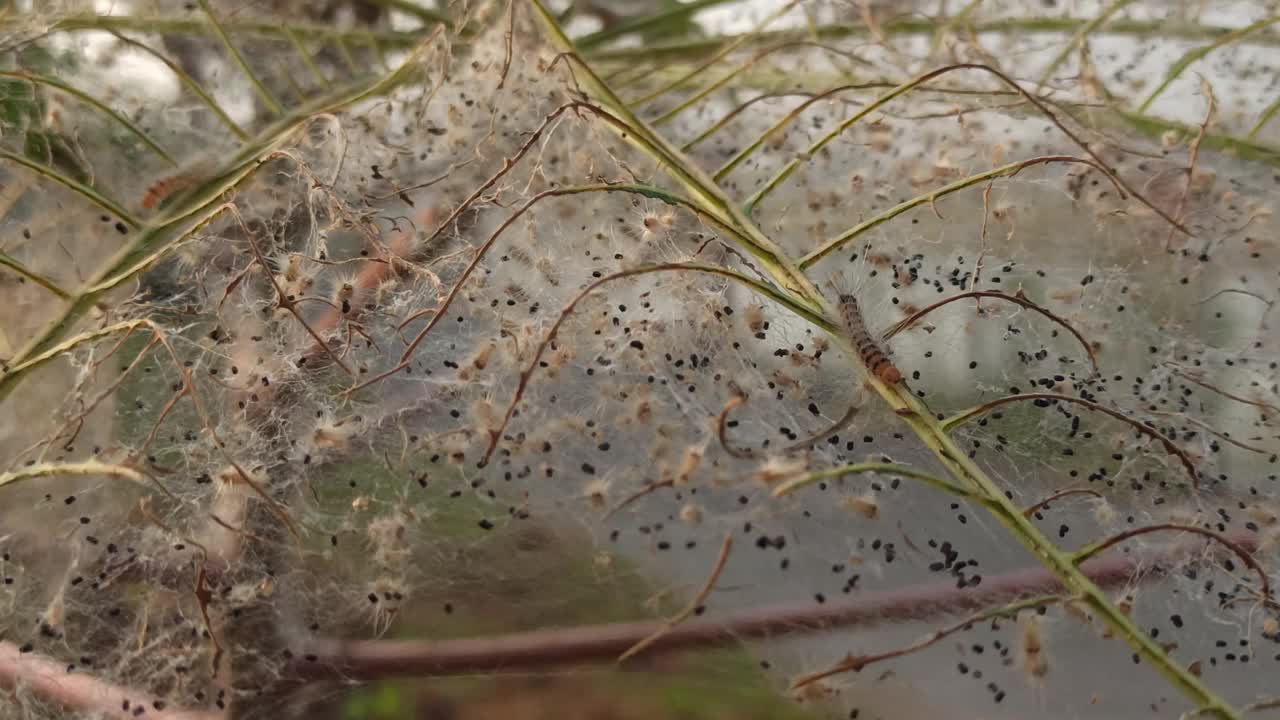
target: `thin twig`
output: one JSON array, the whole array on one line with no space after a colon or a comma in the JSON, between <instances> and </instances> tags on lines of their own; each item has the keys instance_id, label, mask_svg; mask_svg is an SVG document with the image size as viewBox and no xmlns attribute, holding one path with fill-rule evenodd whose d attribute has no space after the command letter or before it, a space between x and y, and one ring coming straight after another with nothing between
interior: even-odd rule
<instances>
[{"instance_id":1,"label":"thin twig","mask_svg":"<svg viewBox=\"0 0 1280 720\"><path fill-rule=\"evenodd\" d=\"M1174 374L1192 383L1216 393L1222 396L1239 402L1257 407L1272 413L1280 413L1280 407L1260 401L1251 400L1228 392L1195 377L1191 374L1179 369L1171 363L1165 363L1165 366L1170 368Z\"/></svg>"},{"instance_id":2,"label":"thin twig","mask_svg":"<svg viewBox=\"0 0 1280 720\"><path fill-rule=\"evenodd\" d=\"M676 627L698 612L712 591L727 562L732 546L732 533L727 533L724 538L719 553L712 570L704 585L693 599L685 608L670 619L661 627L634 645L619 656L618 662L621 663L650 647Z\"/></svg>"},{"instance_id":3,"label":"thin twig","mask_svg":"<svg viewBox=\"0 0 1280 720\"><path fill-rule=\"evenodd\" d=\"M887 341L902 331L907 329L931 312L952 302L969 297L978 298L989 297L1007 301L1040 314L1067 330L1077 339L1087 354L1093 369L1093 376L1097 376L1100 371L1092 346L1087 339L1064 318L1030 300L1020 291L1012 295L1004 292L987 290L970 290L949 297L934 303L918 311L888 328L882 338Z\"/></svg>"},{"instance_id":4,"label":"thin twig","mask_svg":"<svg viewBox=\"0 0 1280 720\"><path fill-rule=\"evenodd\" d=\"M1055 595L1048 595L1023 600L1001 607L977 613L955 624L936 630L925 637L906 646L883 652L869 655L850 655L826 669L798 677L792 682L791 689L797 690L831 676L848 672L858 672L868 665L878 662L901 657L923 650L958 632L968 630L975 624L990 619L1005 618L1027 609L1036 608L1063 602L1066 598Z\"/></svg>"},{"instance_id":5,"label":"thin twig","mask_svg":"<svg viewBox=\"0 0 1280 720\"><path fill-rule=\"evenodd\" d=\"M1029 518L1047 506L1051 502L1064 497L1075 495L1089 495L1096 498L1103 498L1104 496L1100 493L1091 489L1083 488L1070 488L1062 490L1056 492L1032 505L1023 511L1023 516Z\"/></svg>"},{"instance_id":6,"label":"thin twig","mask_svg":"<svg viewBox=\"0 0 1280 720\"><path fill-rule=\"evenodd\" d=\"M973 418L986 413L1004 404L1029 400L1057 401L1077 404L1096 412L1102 413L1128 424L1139 432L1159 441L1168 453L1177 457L1185 468L1195 487L1199 488L1199 476L1196 466L1188 454L1163 434L1137 420L1109 407L1082 398L1056 393L1025 393L1006 396L969 409L948 418L942 423L943 427L949 430Z\"/></svg>"},{"instance_id":7,"label":"thin twig","mask_svg":"<svg viewBox=\"0 0 1280 720\"><path fill-rule=\"evenodd\" d=\"M1171 531L1198 534L1208 538L1228 548L1247 566L1259 575L1263 599L1269 603L1274 603L1267 572L1252 556L1248 549L1221 534L1199 526L1175 523L1159 523L1129 530L1119 533L1109 538L1089 545L1076 552L1072 558L1077 562L1085 560L1119 543L1134 537L1155 532Z\"/></svg>"}]
</instances>

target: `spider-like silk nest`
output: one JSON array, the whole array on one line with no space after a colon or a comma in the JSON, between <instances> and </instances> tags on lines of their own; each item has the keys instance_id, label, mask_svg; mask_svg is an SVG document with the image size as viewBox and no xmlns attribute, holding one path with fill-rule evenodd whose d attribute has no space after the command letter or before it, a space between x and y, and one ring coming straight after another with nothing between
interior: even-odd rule
<instances>
[{"instance_id":1,"label":"spider-like silk nest","mask_svg":"<svg viewBox=\"0 0 1280 720\"><path fill-rule=\"evenodd\" d=\"M851 475L773 499L775 486L810 471L869 459L946 472L824 331L724 277L674 269L591 283L647 264L709 262L758 278L764 265L690 210L622 190L539 196L566 186L640 182L687 194L672 175L586 110L564 109L588 86L522 5L509 32L504 6L477 6L466 43L442 34L408 56L423 75L390 95L305 121L229 200L234 205L86 322L101 325L147 317L165 342L143 330L79 345L61 366L32 375L49 412L5 421L6 465L92 459L147 469L148 483L94 477L5 488L0 635L137 692L136 703L212 708L233 704L248 718L279 712L279 688L318 637L381 637L406 622L438 638L468 632L456 615L483 616L475 598L539 593L569 602L601 592L634 592L636 575L685 599L705 582L727 533L735 544L701 616L778 603L823 604L931 581L967 585L1036 562L979 506L887 474ZM1089 349L1047 317L993 298L950 303L882 345L915 393L942 417L1014 392L1061 392L1118 410L1170 437L1200 470L1196 489L1179 458L1131 425L1073 404L1010 403L957 429L963 448L1024 507L1066 487L1091 489L1036 512L1036 523L1068 550L1146 524L1191 523L1216 531L1274 532L1276 342L1268 324L1274 273L1273 170L1205 151L1187 185L1186 149L1082 125L1061 111L1062 122L1096 146L1099 157L1160 208L1178 208L1189 238L1087 164L1044 164L916 206L813 265L811 279L856 294L873 336L927 304L972 288L1022 293L1080 331ZM807 160L753 211L761 230L797 258L833 236L925 191L1017 159L1084 152L1018 96L914 93L871 115L809 158L804 150L875 94L819 101L722 180L729 197L744 199L793 158ZM1098 623L1070 604L1012 622L982 623L923 652L830 679L797 697L837 716L1126 717L1184 712L1187 702ZM1114 592L1137 623L1233 702L1266 692L1280 655L1246 567L1213 562ZM949 621L926 621L758 641L750 649L780 686L846 656L901 647ZM795 97L760 101L689 154L711 172L794 107ZM677 146L690 142L754 90L719 91L658 127ZM6 222L5 238L79 200L64 193ZM118 240L95 213L69 213L60 233ZM840 65L806 49L784 60L792 70L832 75ZM60 712L21 692L2 715L55 717ZM689 94L675 91L638 111L654 120ZM569 550L589 538L594 572L577 572ZM14 255L71 281L29 244ZM195 119L182 137L193 144L209 132ZM91 269L103 259L77 245L76 260ZM865 46L866 63L885 65L884 48Z\"/></svg>"}]
</instances>

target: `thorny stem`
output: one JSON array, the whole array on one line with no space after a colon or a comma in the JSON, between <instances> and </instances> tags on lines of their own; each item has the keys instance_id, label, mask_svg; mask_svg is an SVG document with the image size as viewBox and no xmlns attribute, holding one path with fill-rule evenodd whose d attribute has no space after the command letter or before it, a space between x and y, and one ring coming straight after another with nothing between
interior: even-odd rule
<instances>
[{"instance_id":1,"label":"thorny stem","mask_svg":"<svg viewBox=\"0 0 1280 720\"><path fill-rule=\"evenodd\" d=\"M1205 685L1192 672L1175 662L1154 640L1132 622L1074 562L1022 514L1021 510L956 444L944 426L935 420L929 408L902 384L886 385L864 365L850 338L837 329L840 324L826 320L827 329L868 383L903 419L962 485L967 485L989 501L992 514L1022 544L1032 551L1061 581L1065 589L1078 598L1194 704L1221 718L1238 720L1240 713ZM669 166L673 160L683 160L682 171L672 170L677 179L740 225L742 231L776 254L764 268L784 287L820 307L827 318L839 317L837 312L804 275L801 268L760 231L745 212L732 206L721 190L691 162L654 133L620 101L577 54L552 15L536 0L530 0L560 51L570 55L587 76L588 85L631 125L642 133L652 147L662 150L654 158ZM988 66L972 66L1005 77ZM923 82L934 76L928 73L913 82Z\"/></svg>"}]
</instances>

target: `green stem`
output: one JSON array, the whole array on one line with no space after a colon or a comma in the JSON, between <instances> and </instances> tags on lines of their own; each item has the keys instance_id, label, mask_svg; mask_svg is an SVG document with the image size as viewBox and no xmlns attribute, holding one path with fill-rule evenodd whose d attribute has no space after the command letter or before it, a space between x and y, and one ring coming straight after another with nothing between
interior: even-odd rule
<instances>
[{"instance_id":1,"label":"green stem","mask_svg":"<svg viewBox=\"0 0 1280 720\"><path fill-rule=\"evenodd\" d=\"M1246 137L1247 140L1252 140L1262 129L1280 110L1280 98L1278 98L1267 106L1260 115L1258 121L1251 129Z\"/></svg>"},{"instance_id":2,"label":"green stem","mask_svg":"<svg viewBox=\"0 0 1280 720\"><path fill-rule=\"evenodd\" d=\"M171 165L177 166L177 162L161 147L131 121L93 96L56 78L23 71L0 71L0 77L8 77L54 88L69 94L115 121L140 140L149 148Z\"/></svg>"},{"instance_id":3,"label":"green stem","mask_svg":"<svg viewBox=\"0 0 1280 720\"><path fill-rule=\"evenodd\" d=\"M218 37L234 61L248 80L261 100L273 114L280 115L284 112L283 108L248 65L246 60L231 40L219 22L209 5L207 0L199 0L200 5Z\"/></svg>"},{"instance_id":4,"label":"green stem","mask_svg":"<svg viewBox=\"0 0 1280 720\"><path fill-rule=\"evenodd\" d=\"M217 35L217 31L208 23L200 20L162 16L130 15L67 15L48 24L49 32L64 32L84 30L129 31L163 34ZM277 23L242 21L227 21L218 26L228 34L238 37L254 36L281 39L290 31L305 37L332 41L339 38L370 35L371 31L344 30L330 25L302 23ZM412 47L423 38L420 32L372 31L372 35L389 47L404 48ZM0 19L0 28L26 28L37 22L49 23L47 19L40 19L24 14L12 14Z\"/></svg>"},{"instance_id":5,"label":"green stem","mask_svg":"<svg viewBox=\"0 0 1280 720\"><path fill-rule=\"evenodd\" d=\"M824 480L838 478L853 474L868 473L877 473L899 476L917 480L942 491L987 505L986 499L976 495L972 492L926 472L904 465L885 463L866 462L840 466L807 473L781 483L773 489L772 496L778 498Z\"/></svg>"},{"instance_id":6,"label":"green stem","mask_svg":"<svg viewBox=\"0 0 1280 720\"><path fill-rule=\"evenodd\" d=\"M1094 166L1094 162L1072 156L1060 155L1032 158L1012 163L961 179L901 203L855 226L824 243L818 248L799 259L798 265L801 270L805 270L832 253L842 248L862 234L904 213L927 203L931 205L939 198L986 181L1005 176L1012 176L1029 166L1054 162L1079 163Z\"/></svg>"},{"instance_id":7,"label":"green stem","mask_svg":"<svg viewBox=\"0 0 1280 720\"><path fill-rule=\"evenodd\" d=\"M597 62L630 61L640 59L654 61L704 57L732 43L738 43L745 35L719 35L708 37L649 44L642 47L598 50L589 53L590 60ZM1191 23L1118 19L1097 30L1095 34L1155 37L1166 39L1214 39L1233 33L1236 29ZM1039 17L1018 17L966 24L976 33L1035 34L1073 34L1093 22L1096 18ZM871 35L870 29L861 24L829 24L810 29L773 31L756 34L749 43L770 44L787 38L836 39ZM877 31L885 35L931 35L948 26L953 18L943 17L929 19L912 17L888 22L877 27ZM1261 33L1248 38L1249 42L1271 46L1280 45L1280 33Z\"/></svg>"},{"instance_id":8,"label":"green stem","mask_svg":"<svg viewBox=\"0 0 1280 720\"><path fill-rule=\"evenodd\" d=\"M1245 38L1275 23L1280 21L1280 16L1270 16L1218 38L1213 42L1187 52L1171 65L1161 83L1141 104L1137 109L1137 113L1144 113L1147 109L1167 88L1174 81L1192 64L1206 56L1215 50L1231 43Z\"/></svg>"},{"instance_id":9,"label":"green stem","mask_svg":"<svg viewBox=\"0 0 1280 720\"><path fill-rule=\"evenodd\" d=\"M55 182L84 197L110 214L116 216L129 227L135 228L140 226L140 222L130 213L117 203L103 195L93 188L59 172L52 168L32 160L22 155L0 148L0 156L25 167Z\"/></svg>"},{"instance_id":10,"label":"green stem","mask_svg":"<svg viewBox=\"0 0 1280 720\"><path fill-rule=\"evenodd\" d=\"M895 410L959 481L984 497L993 516L1022 544L1040 558L1061 582L1146 660L1198 707L1228 720L1238 720L1238 713L1172 658L1126 616L1057 546L1040 532L994 481L987 477L945 431L922 402L901 384L887 385L874 375L862 361L852 341L842 331L831 335L870 386ZM552 42L582 67L586 86L592 91L644 140L654 158L664 165L676 164L669 171L698 198L736 225L741 233L752 238L757 247L774 254L765 269L779 285L821 308L826 319L838 315L804 273L740 210L734 207L711 179L646 126L620 101L577 54L552 15L536 0L530 0L550 33ZM829 319L825 324L832 328L840 327Z\"/></svg>"},{"instance_id":11,"label":"green stem","mask_svg":"<svg viewBox=\"0 0 1280 720\"><path fill-rule=\"evenodd\" d=\"M9 368L0 372L0 404L6 399L25 375L26 361L47 351L63 337L96 305L101 294L127 276L120 274L128 269L146 267L145 260L162 247L178 242L207 219L209 214L221 211L221 204L214 207L222 193L241 182L260 166L259 159L269 156L300 127L314 116L329 113L394 87L413 73L422 50L407 59L396 71L382 77L347 87L336 93L315 100L264 130L257 140L244 146L231 162L229 170L176 200L172 210L145 227L100 270L94 274L68 306L11 359ZM0 157L8 157L64 184L136 226L137 221L94 191L26 159L0 149ZM195 224L175 236L175 232L194 217Z\"/></svg>"},{"instance_id":12,"label":"green stem","mask_svg":"<svg viewBox=\"0 0 1280 720\"><path fill-rule=\"evenodd\" d=\"M0 266L7 267L52 293L62 300L70 300L72 295L51 280L28 268L22 263L0 250Z\"/></svg>"},{"instance_id":13,"label":"green stem","mask_svg":"<svg viewBox=\"0 0 1280 720\"><path fill-rule=\"evenodd\" d=\"M1246 160L1280 166L1280 148L1248 139L1242 139L1232 136L1206 132L1201 138L1200 149L1221 152ZM1169 131L1176 131L1181 142L1198 136L1198 127L1126 110L1116 107L1111 110L1128 125L1150 137L1159 138Z\"/></svg>"},{"instance_id":14,"label":"green stem","mask_svg":"<svg viewBox=\"0 0 1280 720\"><path fill-rule=\"evenodd\" d=\"M597 47L629 34L640 33L668 24L682 21L701 10L737 0L694 0L676 6L670 9L626 20L612 27L583 36L574 41L576 46L584 51Z\"/></svg>"},{"instance_id":15,"label":"green stem","mask_svg":"<svg viewBox=\"0 0 1280 720\"><path fill-rule=\"evenodd\" d=\"M627 104L629 108L638 108L682 86L687 82L711 67L738 47L748 42L762 32L768 25L791 9L795 4L796 0L792 0L775 11L758 23L752 32L739 37L734 41L726 45L709 58L679 77L644 96L631 101Z\"/></svg>"},{"instance_id":16,"label":"green stem","mask_svg":"<svg viewBox=\"0 0 1280 720\"><path fill-rule=\"evenodd\" d=\"M1108 8L1081 26L1046 67L1037 83L1036 88L1042 88L1052 76L1054 72L1087 37L1091 33L1106 22L1117 12L1134 2L1134 0L1116 0Z\"/></svg>"},{"instance_id":17,"label":"green stem","mask_svg":"<svg viewBox=\"0 0 1280 720\"><path fill-rule=\"evenodd\" d=\"M147 45L130 38L115 30L110 30L119 41L147 53L166 65L169 69L185 87L198 97L230 132L242 141L250 139L248 133L242 129L192 77L176 63L163 54Z\"/></svg>"}]
</instances>

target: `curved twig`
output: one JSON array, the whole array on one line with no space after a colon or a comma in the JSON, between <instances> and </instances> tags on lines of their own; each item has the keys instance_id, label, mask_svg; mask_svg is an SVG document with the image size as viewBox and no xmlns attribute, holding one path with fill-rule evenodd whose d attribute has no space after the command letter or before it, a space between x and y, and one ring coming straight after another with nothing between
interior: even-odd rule
<instances>
[{"instance_id":1,"label":"curved twig","mask_svg":"<svg viewBox=\"0 0 1280 720\"><path fill-rule=\"evenodd\" d=\"M724 127L733 119L757 103L773 99L798 96L807 97L812 97L815 93L803 91L781 91L783 92L764 93L751 98L737 105L732 109L693 138L681 146L681 151L688 152Z\"/></svg>"},{"instance_id":2,"label":"curved twig","mask_svg":"<svg viewBox=\"0 0 1280 720\"><path fill-rule=\"evenodd\" d=\"M164 64L186 88L193 92L232 134L242 141L248 141L250 137L217 103L182 67L157 50L125 35L115 28L109 28L105 31L115 36L119 41L149 54Z\"/></svg>"},{"instance_id":3,"label":"curved twig","mask_svg":"<svg viewBox=\"0 0 1280 720\"><path fill-rule=\"evenodd\" d=\"M721 77L708 84L658 117L650 121L651 125L656 127L672 119L681 112L695 104L742 73L761 60L776 52L798 46L808 46L846 57L865 64L865 61L850 52L831 47L812 40L792 40L762 49Z\"/></svg>"},{"instance_id":4,"label":"curved twig","mask_svg":"<svg viewBox=\"0 0 1280 720\"><path fill-rule=\"evenodd\" d=\"M490 440L479 466L483 467L487 464L527 387L530 379L538 367L542 356L546 349L554 340L561 326L582 300L606 283L629 277L658 272L680 271L705 273L722 276L738 282L755 291L787 306L791 311L829 332L834 329L823 317L796 303L779 290L753 278L722 267L691 263L668 263L638 267L617 272L598 279L588 285L564 307L559 316L539 344L529 365L521 374L513 397L498 427L489 430Z\"/></svg>"},{"instance_id":5,"label":"curved twig","mask_svg":"<svg viewBox=\"0 0 1280 720\"><path fill-rule=\"evenodd\" d=\"M916 312L891 326L884 333L882 338L886 341L915 324L929 313L952 302L969 297L978 298L990 297L1007 301L1038 313L1067 330L1077 339L1087 354L1093 369L1093 376L1099 375L1100 371L1095 354L1091 345L1082 334L1062 317L1030 300L1020 291L1012 295L998 291L978 291L974 290L960 293L934 303Z\"/></svg>"},{"instance_id":6,"label":"curved twig","mask_svg":"<svg viewBox=\"0 0 1280 720\"><path fill-rule=\"evenodd\" d=\"M632 493L620 501L603 516L602 521L607 521L614 515L640 499L660 489L675 486L675 478L668 479L653 481L647 483L640 489Z\"/></svg>"},{"instance_id":7,"label":"curved twig","mask_svg":"<svg viewBox=\"0 0 1280 720\"><path fill-rule=\"evenodd\" d=\"M802 269L806 269L831 253L840 249L860 235L912 209L928 203L932 205L937 199L994 178L1016 175L1024 169L1034 165L1058 162L1084 164L1099 170L1115 183L1114 178L1095 161L1068 155L1054 155L1037 157L1015 162L958 180L900 203L873 217L861 222L848 230L826 241L818 248L801 258L797 264ZM1123 193L1123 189L1119 184L1115 184L1117 191Z\"/></svg>"},{"instance_id":8,"label":"curved twig","mask_svg":"<svg viewBox=\"0 0 1280 720\"><path fill-rule=\"evenodd\" d=\"M1069 488L1054 493L1030 506L1023 512L1023 516L1029 518L1055 500L1065 497L1075 495L1089 495L1096 498L1105 498L1102 494L1091 489L1085 488Z\"/></svg>"},{"instance_id":9,"label":"curved twig","mask_svg":"<svg viewBox=\"0 0 1280 720\"><path fill-rule=\"evenodd\" d=\"M1199 488L1199 477L1195 464L1187 453L1158 431L1114 409L1082 398L1055 393L1022 393L999 398L961 412L948 418L942 422L943 429L948 431L965 422L1005 404L1029 400L1059 401L1080 405L1096 412L1102 413L1125 423L1142 433L1159 441L1168 453L1177 457L1185 468L1193 483L1193 487Z\"/></svg>"},{"instance_id":10,"label":"curved twig","mask_svg":"<svg viewBox=\"0 0 1280 720\"><path fill-rule=\"evenodd\" d=\"M1280 407L1260 401L1251 400L1240 396L1229 393L1215 386L1205 382L1180 369L1172 363L1166 361L1165 366L1170 368L1174 374L1192 383L1216 393L1224 397L1274 413L1280 413Z\"/></svg>"},{"instance_id":11,"label":"curved twig","mask_svg":"<svg viewBox=\"0 0 1280 720\"><path fill-rule=\"evenodd\" d=\"M1044 103L1002 71L987 65L976 63L957 63L925 73L902 84L856 113L811 145L797 158L793 159L743 204L744 212L748 214L770 192L796 169L802 161L806 161L829 142L838 136L860 119L890 101L921 84L939 76L956 70L969 69L982 71L992 75L1023 97L1094 161L1112 182L1186 235L1195 237L1190 231L1108 169L1104 160L1080 137L1066 126Z\"/></svg>"},{"instance_id":12,"label":"curved twig","mask_svg":"<svg viewBox=\"0 0 1280 720\"><path fill-rule=\"evenodd\" d=\"M729 54L735 49L763 31L768 25L798 4L799 0L790 0L761 20L750 32L739 37L721 48L710 58L675 80L641 97L630 101L626 103L629 108L635 110L671 91L678 88Z\"/></svg>"},{"instance_id":13,"label":"curved twig","mask_svg":"<svg viewBox=\"0 0 1280 720\"><path fill-rule=\"evenodd\" d=\"M754 450L737 448L730 444L727 437L727 422L729 412L746 402L746 397L742 395L735 395L723 408L717 419L717 437L721 446L730 456L741 459L754 459L760 457L760 453ZM776 451L784 454L809 447L823 438L836 432L847 426L857 414L859 409L856 405L850 405L845 414L835 422L820 432L814 433L803 439L790 444Z\"/></svg>"},{"instance_id":14,"label":"curved twig","mask_svg":"<svg viewBox=\"0 0 1280 720\"><path fill-rule=\"evenodd\" d=\"M127 480L146 487L150 487L147 477L136 469L123 465L103 463L95 460L87 460L78 462L62 463L40 463L29 465L13 471L0 473L0 487L35 478L63 475L104 475Z\"/></svg>"},{"instance_id":15,"label":"curved twig","mask_svg":"<svg viewBox=\"0 0 1280 720\"><path fill-rule=\"evenodd\" d=\"M648 185L618 183L602 183L554 188L540 192L525 202L503 221L475 251L475 255L459 277L432 317L407 345L396 365L344 391L344 395L349 395L395 374L409 366L412 355L430 332L446 314L447 310L487 253L506 230L537 203L546 198L596 192L617 192L637 194L690 210L725 233L741 238L740 233L692 201ZM801 308L799 301L778 290L771 289L768 294L788 307ZM819 326L826 327L820 316L805 306L802 313L805 317L818 320Z\"/></svg>"},{"instance_id":16,"label":"curved twig","mask_svg":"<svg viewBox=\"0 0 1280 720\"><path fill-rule=\"evenodd\" d=\"M1254 33L1280 21L1280 15L1272 15L1263 18L1251 24L1221 36L1210 43L1193 49L1187 52L1170 65L1162 81L1137 108L1137 113L1144 113L1148 108L1168 87L1175 80L1193 63L1217 49L1234 41Z\"/></svg>"},{"instance_id":17,"label":"curved twig","mask_svg":"<svg viewBox=\"0 0 1280 720\"><path fill-rule=\"evenodd\" d=\"M1108 21L1115 13L1134 2L1134 0L1114 0L1111 5L1081 25L1057 54L1044 69L1036 86L1038 90L1048 82L1056 68L1061 65L1092 31Z\"/></svg>"},{"instance_id":18,"label":"curved twig","mask_svg":"<svg viewBox=\"0 0 1280 720\"><path fill-rule=\"evenodd\" d=\"M46 86L65 92L83 102L122 126L127 131L143 142L150 149L171 165L178 166L177 161L133 122L92 95L64 82L57 78L38 74L23 70L12 71L8 70L0 70L0 77L6 77Z\"/></svg>"},{"instance_id":19,"label":"curved twig","mask_svg":"<svg viewBox=\"0 0 1280 720\"><path fill-rule=\"evenodd\" d=\"M974 624L988 620L1016 616L1017 612L1066 601L1067 597L1059 595L1049 595L1026 599L998 608L977 613L955 624L936 630L925 637L909 645L892 650L870 655L849 655L829 668L798 677L792 682L790 689L794 691L829 677L848 672L857 672L869 665L879 662L905 656L925 649L956 633L972 628Z\"/></svg>"},{"instance_id":20,"label":"curved twig","mask_svg":"<svg viewBox=\"0 0 1280 720\"><path fill-rule=\"evenodd\" d=\"M1274 451L1242 442L1231 437L1227 434L1215 429L1207 423L1181 412L1165 411L1159 411L1151 410L1151 414L1172 417L1177 417L1200 428L1205 432L1220 439L1225 442L1250 452L1267 455L1274 455Z\"/></svg>"},{"instance_id":21,"label":"curved twig","mask_svg":"<svg viewBox=\"0 0 1280 720\"><path fill-rule=\"evenodd\" d=\"M61 300L68 301L72 299L73 295L59 286L52 280L27 267L22 263L0 250L0 267L8 267L20 276L24 277L53 294Z\"/></svg>"},{"instance_id":22,"label":"curved twig","mask_svg":"<svg viewBox=\"0 0 1280 720\"><path fill-rule=\"evenodd\" d=\"M831 88L816 94L811 94L809 98L791 110L779 120L759 135L716 170L712 177L718 181L740 164L773 135L798 117L800 113L810 106L819 101L841 92L878 87L883 85L879 83L859 83L843 85Z\"/></svg>"},{"instance_id":23,"label":"curved twig","mask_svg":"<svg viewBox=\"0 0 1280 720\"><path fill-rule=\"evenodd\" d=\"M210 7L208 0L197 0L214 32L228 52L235 64L250 83L255 93L264 104L273 114L281 115L285 112L283 108L268 89L251 69L244 57L236 47Z\"/></svg>"},{"instance_id":24,"label":"curved twig","mask_svg":"<svg viewBox=\"0 0 1280 720\"><path fill-rule=\"evenodd\" d=\"M735 408L745 403L747 399L741 395L735 395L724 406L717 419L717 438L723 450L731 456L740 459L753 459L758 456L754 451L747 449L739 449L730 444L727 437L727 422L729 413Z\"/></svg>"},{"instance_id":25,"label":"curved twig","mask_svg":"<svg viewBox=\"0 0 1280 720\"><path fill-rule=\"evenodd\" d=\"M50 167L8 150L0 148L0 157L7 159L53 181L71 191L80 195L108 213L118 218L126 225L132 228L141 227L140 221L116 202L93 188Z\"/></svg>"},{"instance_id":26,"label":"curved twig","mask_svg":"<svg viewBox=\"0 0 1280 720\"><path fill-rule=\"evenodd\" d=\"M1073 554L1073 561L1082 562L1119 543L1134 537L1155 532L1172 531L1187 532L1204 536L1226 547L1259 576L1262 596L1270 605L1275 603L1271 590L1267 573L1247 549L1236 542L1216 532L1199 526L1175 523L1161 523L1124 531L1104 540L1089 545Z\"/></svg>"},{"instance_id":27,"label":"curved twig","mask_svg":"<svg viewBox=\"0 0 1280 720\"><path fill-rule=\"evenodd\" d=\"M685 608L670 619L662 626L621 654L617 662L621 663L650 647L680 624L686 621L698 611L712 591L727 562L732 546L732 532L725 534L717 559L709 576L701 589Z\"/></svg>"},{"instance_id":28,"label":"curved twig","mask_svg":"<svg viewBox=\"0 0 1280 720\"><path fill-rule=\"evenodd\" d=\"M873 472L904 477L921 481L930 486L948 493L989 506L992 504L985 498L933 475L909 466L891 463L864 462L839 466L818 471L808 472L779 484L771 493L775 499L792 493L802 488L826 479L841 477L845 475Z\"/></svg>"}]
</instances>

